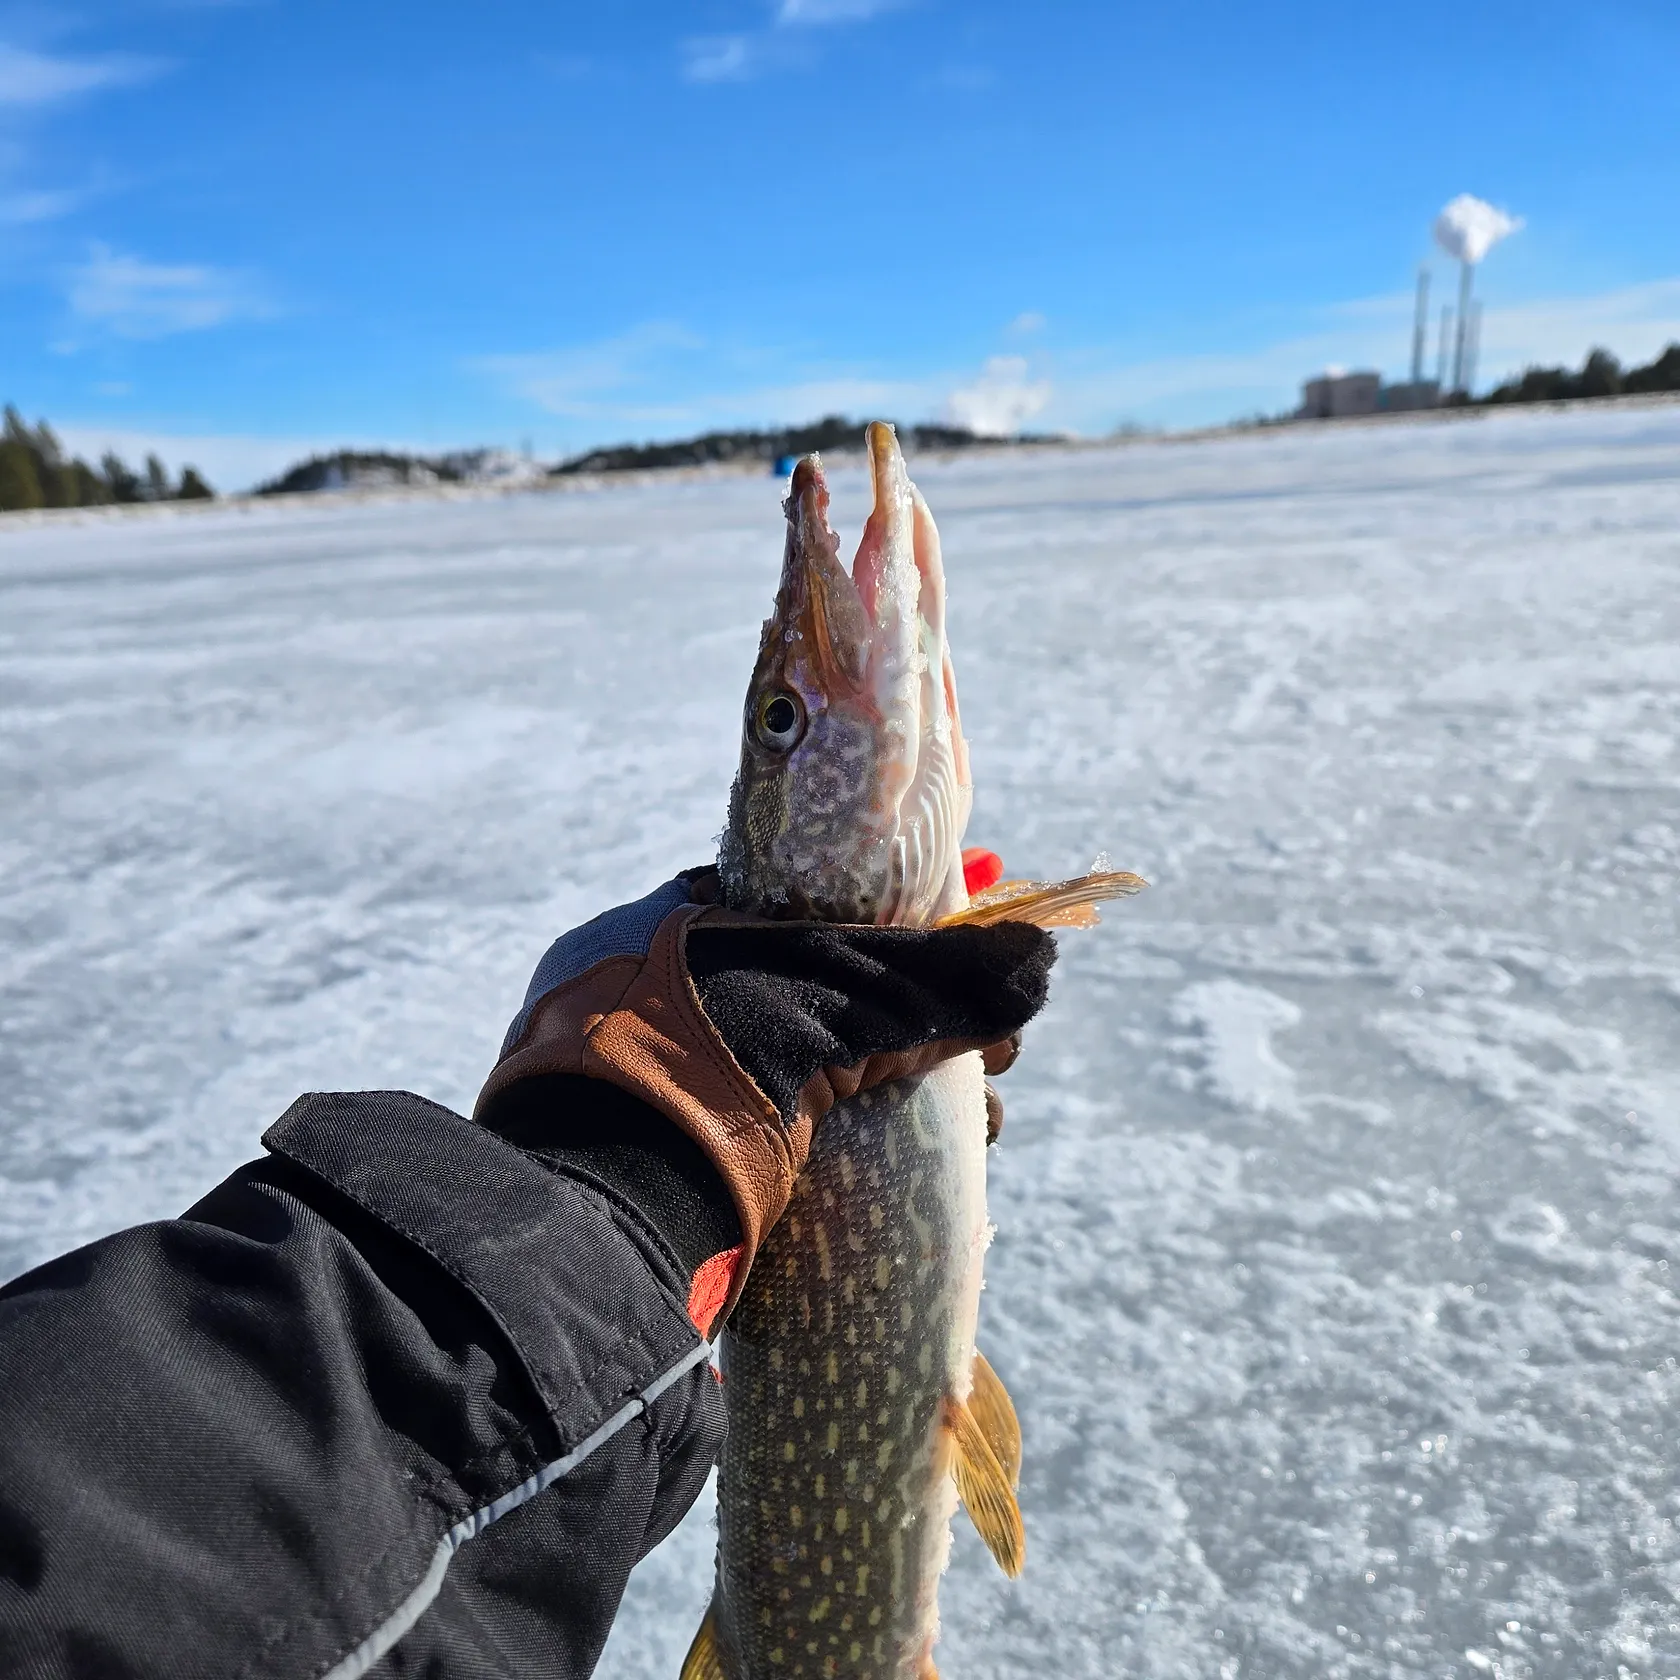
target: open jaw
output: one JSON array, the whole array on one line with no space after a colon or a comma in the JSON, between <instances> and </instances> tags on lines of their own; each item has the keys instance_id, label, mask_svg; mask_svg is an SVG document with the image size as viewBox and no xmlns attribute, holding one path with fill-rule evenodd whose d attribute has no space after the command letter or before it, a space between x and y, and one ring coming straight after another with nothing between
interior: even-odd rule
<instances>
[{"instance_id":1,"label":"open jaw","mask_svg":"<svg viewBox=\"0 0 1680 1680\"><path fill-rule=\"evenodd\" d=\"M943 650L945 588L937 531L922 499L911 482L892 426L874 421L866 431L874 502L849 573L839 559L839 540L827 522L830 495L820 457L809 454L795 465L787 506L790 540L782 612L803 619L797 605L809 602L809 618L798 628L819 638L830 659L863 681L873 673L877 686L914 658L924 631Z\"/></svg>"},{"instance_id":2,"label":"open jaw","mask_svg":"<svg viewBox=\"0 0 1680 1680\"><path fill-rule=\"evenodd\" d=\"M797 465L789 499L789 573L784 575L784 609L800 601L797 624L829 704L854 708L874 735L873 782L862 838L875 850L876 921L915 924L966 902L961 885L960 848L972 797L967 749L960 726L954 677L945 635L945 584L938 532L924 499L911 482L893 429L877 421L866 432L874 500L849 576L839 559L838 540L827 524L828 488L816 456Z\"/></svg>"}]
</instances>

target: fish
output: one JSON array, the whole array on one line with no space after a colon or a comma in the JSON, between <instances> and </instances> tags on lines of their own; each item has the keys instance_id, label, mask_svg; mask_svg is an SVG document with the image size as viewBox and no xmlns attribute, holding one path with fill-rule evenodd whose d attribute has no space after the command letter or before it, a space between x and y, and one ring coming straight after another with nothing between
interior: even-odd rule
<instances>
[{"instance_id":1,"label":"fish","mask_svg":"<svg viewBox=\"0 0 1680 1680\"><path fill-rule=\"evenodd\" d=\"M980 1054L970 1051L922 1076L859 1093L824 1116L785 1213L760 1249L737 1306L719 1337L728 1424L719 1469L713 1600L682 1666L682 1680L933 1680L939 1591L959 1498L1006 1575L1022 1570L1026 1535L1016 1496L1021 1462L1020 1426L1006 1389L975 1346L983 1257L991 1237L985 1195L988 1100ZM800 459L790 479L783 569L773 612L764 625L744 708L742 751L717 856L721 898L728 907L769 917L917 927L1016 919L1057 926L1089 926L1098 902L1141 889L1137 875L1103 869L1068 883L1001 882L971 896L962 845L974 793L947 634L945 580L938 530L888 424L865 431L874 503L849 573L828 522L829 490L819 457Z\"/></svg>"}]
</instances>

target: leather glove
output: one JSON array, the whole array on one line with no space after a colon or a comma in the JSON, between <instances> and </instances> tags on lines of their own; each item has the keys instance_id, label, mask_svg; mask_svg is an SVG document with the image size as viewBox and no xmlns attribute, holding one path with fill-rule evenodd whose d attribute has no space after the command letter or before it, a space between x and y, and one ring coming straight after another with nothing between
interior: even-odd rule
<instances>
[{"instance_id":1,"label":"leather glove","mask_svg":"<svg viewBox=\"0 0 1680 1680\"><path fill-rule=\"evenodd\" d=\"M783 1210L809 1148L814 1126L835 1102L887 1081L922 1074L950 1056L979 1049L992 1072L1013 1061L1020 1028L1042 1007L1056 947L1050 934L1025 924L919 929L760 920L699 902L715 893L714 872L698 869L561 937L542 958L476 1108L480 1117L519 1081L550 1075L580 1075L610 1083L664 1115L699 1146L725 1183L738 1218L742 1242L717 1287L725 1311L739 1292L757 1247Z\"/></svg>"}]
</instances>

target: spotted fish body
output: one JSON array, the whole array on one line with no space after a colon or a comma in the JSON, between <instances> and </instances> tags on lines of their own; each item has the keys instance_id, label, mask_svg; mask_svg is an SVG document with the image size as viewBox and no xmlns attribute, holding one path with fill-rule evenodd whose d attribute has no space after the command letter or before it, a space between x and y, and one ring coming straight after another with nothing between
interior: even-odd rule
<instances>
[{"instance_id":1,"label":"spotted fish body","mask_svg":"<svg viewBox=\"0 0 1680 1680\"><path fill-rule=\"evenodd\" d=\"M1012 1407L974 1345L983 1257L990 1235L985 1203L986 1094L979 1055L967 1053L919 1080L889 1084L840 1104L822 1120L785 1214L763 1244L721 1342L729 1423L720 1469L714 1601L684 1665L682 1680L932 1680L938 1592L959 1493L1002 1567L1018 1574L1025 1545L1013 1491L1021 1447ZM960 848L973 793L945 633L944 578L937 531L888 426L873 425L868 438L875 503L849 576L826 521L828 491L815 456L798 463L789 492L787 551L774 614L765 624L745 711L742 755L718 862L728 905L765 915L913 926L955 920L1088 921L1088 901L1130 890L1134 877L1107 876L1040 890L1018 882L969 903Z\"/></svg>"},{"instance_id":2,"label":"spotted fish body","mask_svg":"<svg viewBox=\"0 0 1680 1680\"><path fill-rule=\"evenodd\" d=\"M945 1564L955 1503L947 1404L968 1397L987 1223L984 1198L985 1102L978 1057L970 1054L920 1080L863 1093L827 1115L786 1214L763 1249L723 1341L729 1426L719 1478L717 1636L730 1680L913 1677L926 1672L937 1627L937 1583Z\"/></svg>"}]
</instances>

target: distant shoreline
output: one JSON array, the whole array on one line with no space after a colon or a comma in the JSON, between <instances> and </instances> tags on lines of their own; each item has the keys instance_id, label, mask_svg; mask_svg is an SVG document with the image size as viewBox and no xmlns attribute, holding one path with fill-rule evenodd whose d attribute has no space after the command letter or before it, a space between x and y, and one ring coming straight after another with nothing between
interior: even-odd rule
<instances>
[{"instance_id":1,"label":"distant shoreline","mask_svg":"<svg viewBox=\"0 0 1680 1680\"><path fill-rule=\"evenodd\" d=\"M241 492L201 501L162 501L0 511L0 534L46 526L197 517L217 512L285 514L402 502L459 502L599 492L644 485L769 476L761 460L737 460L690 465L628 468L560 475L512 483L485 482L366 486L283 495ZM1544 414L1635 411L1680 406L1680 393L1663 392L1491 406L1480 405L1324 419L1250 420L1176 431L1143 431L1105 436L995 440L982 452L972 448L919 450L910 461L951 462L1065 450L1072 452L1298 435L1325 436L1359 428L1469 423ZM840 465L863 465L862 450L824 451L824 459Z\"/></svg>"}]
</instances>

